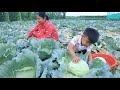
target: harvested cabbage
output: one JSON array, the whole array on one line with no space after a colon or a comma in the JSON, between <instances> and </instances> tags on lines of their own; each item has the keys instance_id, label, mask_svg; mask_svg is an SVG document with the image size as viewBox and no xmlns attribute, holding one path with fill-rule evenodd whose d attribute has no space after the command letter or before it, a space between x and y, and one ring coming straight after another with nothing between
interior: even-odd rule
<instances>
[{"instance_id":1,"label":"harvested cabbage","mask_svg":"<svg viewBox=\"0 0 120 90\"><path fill-rule=\"evenodd\" d=\"M103 61L105 63L107 63L105 59L101 57L97 57L93 59L99 59Z\"/></svg>"},{"instance_id":2,"label":"harvested cabbage","mask_svg":"<svg viewBox=\"0 0 120 90\"><path fill-rule=\"evenodd\" d=\"M100 68L109 63L106 63L105 59L100 57L98 57L94 59L90 62L89 67L92 68Z\"/></svg>"}]
</instances>

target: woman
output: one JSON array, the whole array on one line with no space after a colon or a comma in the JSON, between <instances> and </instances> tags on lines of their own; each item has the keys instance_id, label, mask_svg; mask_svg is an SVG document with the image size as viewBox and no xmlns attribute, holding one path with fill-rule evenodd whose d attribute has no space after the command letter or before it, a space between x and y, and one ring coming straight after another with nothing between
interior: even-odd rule
<instances>
[{"instance_id":1,"label":"woman","mask_svg":"<svg viewBox=\"0 0 120 90\"><path fill-rule=\"evenodd\" d=\"M44 38L48 38L55 39L57 42L59 39L58 33L54 25L50 22L48 17L45 12L39 12L37 15L38 24L33 28L27 36L26 39L31 38L29 37L33 36L38 40Z\"/></svg>"}]
</instances>

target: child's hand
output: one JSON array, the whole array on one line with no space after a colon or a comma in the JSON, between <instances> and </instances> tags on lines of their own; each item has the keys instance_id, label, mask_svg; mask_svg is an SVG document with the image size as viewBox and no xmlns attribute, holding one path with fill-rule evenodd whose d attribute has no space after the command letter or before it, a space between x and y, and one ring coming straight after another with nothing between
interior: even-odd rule
<instances>
[{"instance_id":1,"label":"child's hand","mask_svg":"<svg viewBox=\"0 0 120 90\"><path fill-rule=\"evenodd\" d=\"M74 58L73 56L73 61L74 63L78 63L80 60L81 59L77 56L75 56Z\"/></svg>"}]
</instances>

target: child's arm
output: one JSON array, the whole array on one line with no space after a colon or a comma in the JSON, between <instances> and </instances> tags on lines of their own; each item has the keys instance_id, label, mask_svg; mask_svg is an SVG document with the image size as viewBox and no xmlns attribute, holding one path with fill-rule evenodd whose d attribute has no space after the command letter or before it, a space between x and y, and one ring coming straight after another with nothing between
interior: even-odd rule
<instances>
[{"instance_id":1,"label":"child's arm","mask_svg":"<svg viewBox=\"0 0 120 90\"><path fill-rule=\"evenodd\" d=\"M92 60L92 56L91 51L88 51L88 63Z\"/></svg>"},{"instance_id":2,"label":"child's arm","mask_svg":"<svg viewBox=\"0 0 120 90\"><path fill-rule=\"evenodd\" d=\"M75 54L74 48L74 44L70 43L68 47L68 49L73 58L73 62L77 62L76 63L81 59Z\"/></svg>"}]
</instances>

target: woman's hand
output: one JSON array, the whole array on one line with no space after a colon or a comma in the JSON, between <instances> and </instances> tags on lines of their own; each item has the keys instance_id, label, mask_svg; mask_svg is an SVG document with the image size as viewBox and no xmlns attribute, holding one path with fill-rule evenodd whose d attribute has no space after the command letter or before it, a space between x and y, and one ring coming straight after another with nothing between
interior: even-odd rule
<instances>
[{"instance_id":1,"label":"woman's hand","mask_svg":"<svg viewBox=\"0 0 120 90\"><path fill-rule=\"evenodd\" d=\"M78 63L80 60L81 59L77 56L75 56L74 58L73 56L73 61L74 63Z\"/></svg>"},{"instance_id":2,"label":"woman's hand","mask_svg":"<svg viewBox=\"0 0 120 90\"><path fill-rule=\"evenodd\" d=\"M25 38L27 41L29 37L27 36Z\"/></svg>"}]
</instances>

